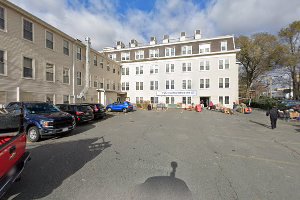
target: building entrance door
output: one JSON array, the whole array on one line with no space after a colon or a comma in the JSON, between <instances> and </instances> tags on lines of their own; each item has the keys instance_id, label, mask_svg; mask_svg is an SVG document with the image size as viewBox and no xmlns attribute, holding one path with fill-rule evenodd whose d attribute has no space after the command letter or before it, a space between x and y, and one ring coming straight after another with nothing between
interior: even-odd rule
<instances>
[{"instance_id":1,"label":"building entrance door","mask_svg":"<svg viewBox=\"0 0 300 200\"><path fill-rule=\"evenodd\" d=\"M200 97L200 104L203 99L204 105L204 107L207 107L208 106L210 101L210 97Z\"/></svg>"}]
</instances>

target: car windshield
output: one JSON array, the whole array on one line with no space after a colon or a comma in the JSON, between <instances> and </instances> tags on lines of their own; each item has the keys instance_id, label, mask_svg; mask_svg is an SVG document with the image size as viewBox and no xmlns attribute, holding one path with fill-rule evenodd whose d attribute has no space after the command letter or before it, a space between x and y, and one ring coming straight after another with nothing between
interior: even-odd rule
<instances>
[{"instance_id":1,"label":"car windshield","mask_svg":"<svg viewBox=\"0 0 300 200\"><path fill-rule=\"evenodd\" d=\"M78 106L77 109L77 111L84 112L89 111L87 110L91 110L91 107L89 106Z\"/></svg>"},{"instance_id":2,"label":"car windshield","mask_svg":"<svg viewBox=\"0 0 300 200\"><path fill-rule=\"evenodd\" d=\"M33 114L47 113L51 113L60 112L60 110L56 107L53 105L46 103L34 103L30 104L25 104L25 108L28 113Z\"/></svg>"}]
</instances>

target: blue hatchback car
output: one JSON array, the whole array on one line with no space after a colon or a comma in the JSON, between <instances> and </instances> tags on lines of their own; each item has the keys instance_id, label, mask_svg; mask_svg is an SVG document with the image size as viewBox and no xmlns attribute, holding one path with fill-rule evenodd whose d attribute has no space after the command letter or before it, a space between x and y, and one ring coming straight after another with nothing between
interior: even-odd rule
<instances>
[{"instance_id":1,"label":"blue hatchback car","mask_svg":"<svg viewBox=\"0 0 300 200\"><path fill-rule=\"evenodd\" d=\"M133 110L133 106L130 102L124 101L126 102L116 102L112 104L110 104L106 106L106 110L109 112L114 111L119 111L126 112L131 111Z\"/></svg>"}]
</instances>

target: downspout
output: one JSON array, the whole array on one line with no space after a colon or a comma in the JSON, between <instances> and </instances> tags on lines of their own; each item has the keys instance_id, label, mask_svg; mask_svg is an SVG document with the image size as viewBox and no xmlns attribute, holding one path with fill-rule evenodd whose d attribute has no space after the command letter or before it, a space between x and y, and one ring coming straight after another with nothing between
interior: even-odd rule
<instances>
[{"instance_id":1,"label":"downspout","mask_svg":"<svg viewBox=\"0 0 300 200\"><path fill-rule=\"evenodd\" d=\"M89 36L88 38L87 36L85 40L86 42L86 79L85 88L87 88L86 91L89 87L89 80L90 72L89 74L90 62L90 48L91 44Z\"/></svg>"},{"instance_id":2,"label":"downspout","mask_svg":"<svg viewBox=\"0 0 300 200\"><path fill-rule=\"evenodd\" d=\"M75 103L76 96L75 95L75 58L74 47L74 43L72 46L73 57L72 62L73 65L72 66L73 70L72 68L72 91L73 99L73 103Z\"/></svg>"}]
</instances>

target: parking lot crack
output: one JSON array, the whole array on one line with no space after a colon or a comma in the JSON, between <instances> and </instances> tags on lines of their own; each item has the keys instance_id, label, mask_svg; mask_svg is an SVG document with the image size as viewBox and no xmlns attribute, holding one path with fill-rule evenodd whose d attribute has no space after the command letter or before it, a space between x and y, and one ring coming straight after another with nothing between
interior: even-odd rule
<instances>
[{"instance_id":1,"label":"parking lot crack","mask_svg":"<svg viewBox=\"0 0 300 200\"><path fill-rule=\"evenodd\" d=\"M273 140L275 143L286 148L287 149L292 152L292 154L294 157L299 159L300 155L300 153L296 150L283 143L280 142L275 139L276 140ZM295 154L298 156L297 158L295 155Z\"/></svg>"}]
</instances>

